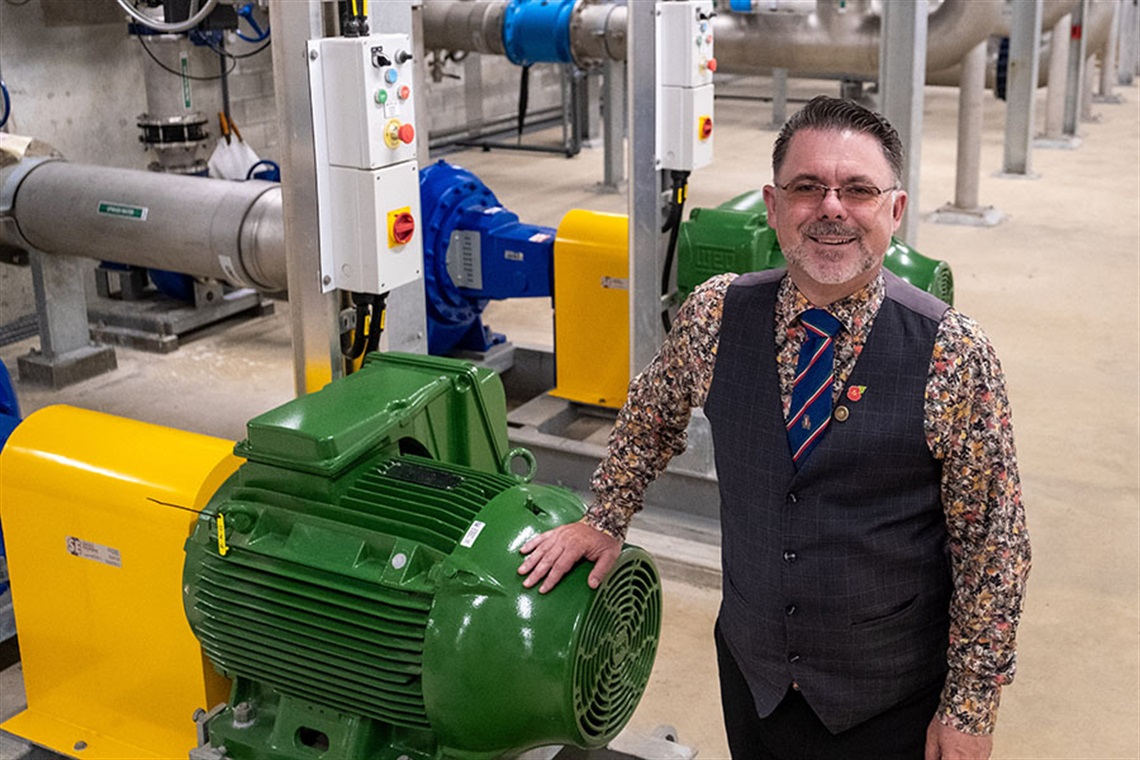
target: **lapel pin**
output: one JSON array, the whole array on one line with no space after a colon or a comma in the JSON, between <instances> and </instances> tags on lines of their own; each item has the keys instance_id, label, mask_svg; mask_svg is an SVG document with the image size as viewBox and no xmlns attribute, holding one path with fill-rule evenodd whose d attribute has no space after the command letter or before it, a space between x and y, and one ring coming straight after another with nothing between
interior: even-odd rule
<instances>
[{"instance_id":1,"label":"lapel pin","mask_svg":"<svg viewBox=\"0 0 1140 760\"><path fill-rule=\"evenodd\" d=\"M848 387L846 395L848 400L852 402L858 402L863 396L866 390L867 386L863 385L858 386L852 386Z\"/></svg>"}]
</instances>

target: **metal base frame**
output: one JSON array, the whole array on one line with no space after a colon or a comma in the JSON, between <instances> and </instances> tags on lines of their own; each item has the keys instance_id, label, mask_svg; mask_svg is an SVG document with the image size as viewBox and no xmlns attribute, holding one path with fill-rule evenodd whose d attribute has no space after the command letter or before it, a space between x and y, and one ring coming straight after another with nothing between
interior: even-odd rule
<instances>
[{"instance_id":1,"label":"metal base frame","mask_svg":"<svg viewBox=\"0 0 1140 760\"><path fill-rule=\"evenodd\" d=\"M606 452L606 444L616 413L612 410L591 407L544 394L508 412L508 433L511 445L527 447L534 455L538 464L536 481L560 485L581 492L588 492L593 473ZM676 457L646 492L646 502L654 504L654 511L663 510L713 520L719 520L719 493L713 462L711 432L706 418L697 410L688 430L689 447L685 454Z\"/></svg>"},{"instance_id":2,"label":"metal base frame","mask_svg":"<svg viewBox=\"0 0 1140 760\"><path fill-rule=\"evenodd\" d=\"M218 289L215 296L199 306L169 298L155 291L149 291L138 300L122 300L96 297L87 303L92 338L97 341L158 353L168 353L178 349L180 338L193 331L238 315L261 316L272 314L274 310L273 302L263 298L254 290L246 288L225 293Z\"/></svg>"}]
</instances>

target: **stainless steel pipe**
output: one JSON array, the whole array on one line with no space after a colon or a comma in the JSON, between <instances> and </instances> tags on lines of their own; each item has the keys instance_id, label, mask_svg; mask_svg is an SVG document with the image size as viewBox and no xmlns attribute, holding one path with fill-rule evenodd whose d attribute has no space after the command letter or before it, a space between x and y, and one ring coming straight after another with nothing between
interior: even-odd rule
<instances>
[{"instance_id":1,"label":"stainless steel pipe","mask_svg":"<svg viewBox=\"0 0 1140 760\"><path fill-rule=\"evenodd\" d=\"M773 68L786 68L795 75L833 75L877 76L881 19L869 0L854 0L844 4L821 2L811 14L721 12L713 20L719 70L728 73L766 73ZM428 0L423 7L425 48L502 54L501 23L507 0ZM1002 26L1002 3L966 0L945 0L929 17L927 71L937 71L957 64L973 47ZM582 66L598 64L606 58L625 60L626 51L627 6L606 3L578 2L571 20L571 50L575 61Z\"/></svg>"},{"instance_id":2,"label":"stainless steel pipe","mask_svg":"<svg viewBox=\"0 0 1140 760\"><path fill-rule=\"evenodd\" d=\"M58 159L28 166L25 162L0 168L0 184L6 196L2 205L10 222L0 225L1 242L14 247L169 270L216 279L269 292L285 291L287 286L280 185L255 180L240 182L74 164Z\"/></svg>"}]
</instances>

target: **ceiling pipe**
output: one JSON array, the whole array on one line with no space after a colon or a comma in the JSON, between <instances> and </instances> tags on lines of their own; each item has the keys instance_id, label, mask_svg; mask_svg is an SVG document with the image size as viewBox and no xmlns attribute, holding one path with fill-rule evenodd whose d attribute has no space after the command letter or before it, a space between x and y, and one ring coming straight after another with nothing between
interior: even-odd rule
<instances>
[{"instance_id":1,"label":"ceiling pipe","mask_svg":"<svg viewBox=\"0 0 1140 760\"><path fill-rule=\"evenodd\" d=\"M1043 29L1039 50L1038 87L1048 86L1053 37L1053 30L1058 22L1078 4L1078 0L1046 0L1043 9ZM1087 36L1087 50L1095 52L1102 51L1106 46L1111 30L1114 0L1090 0L1089 17L1083 33ZM956 65L940 71L928 71L926 81L927 85L946 86L959 86L962 69L961 65ZM987 52L986 73L986 88L993 89L995 85L997 62L997 50L994 44ZM1002 27L994 36L1009 36L1008 17ZM1066 47L1070 42L1067 38L1061 41Z\"/></svg>"},{"instance_id":2,"label":"ceiling pipe","mask_svg":"<svg viewBox=\"0 0 1140 760\"><path fill-rule=\"evenodd\" d=\"M800 76L844 76L872 79L877 77L881 20L870 0L853 0L847 3L820 2L812 13L721 13L713 20L719 70L728 73L765 73L780 67ZM425 48L503 55L501 23L510 0L428 0L423 7ZM934 72L956 64L975 46L1003 25L1001 3L966 0L945 0L929 17L927 69ZM570 21L571 53L576 64L586 69L608 59L625 60L627 6L584 0L576 4Z\"/></svg>"}]
</instances>

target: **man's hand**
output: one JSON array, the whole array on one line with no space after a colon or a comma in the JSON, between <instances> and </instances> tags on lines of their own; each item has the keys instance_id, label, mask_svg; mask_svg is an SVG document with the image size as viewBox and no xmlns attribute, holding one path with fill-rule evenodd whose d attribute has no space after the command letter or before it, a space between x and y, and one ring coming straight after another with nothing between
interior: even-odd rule
<instances>
[{"instance_id":1,"label":"man's hand","mask_svg":"<svg viewBox=\"0 0 1140 760\"><path fill-rule=\"evenodd\" d=\"M990 758L993 746L992 734L974 735L958 731L945 724L936 716L928 727L924 760L986 760Z\"/></svg>"},{"instance_id":2,"label":"man's hand","mask_svg":"<svg viewBox=\"0 0 1140 760\"><path fill-rule=\"evenodd\" d=\"M523 582L524 587L529 588L542 581L539 593L547 593L583 558L596 563L587 580L590 588L597 588L615 563L621 551L621 541L584 523L579 522L561 526L541 534L527 542L521 549L521 553L528 556L518 570L518 574L527 576Z\"/></svg>"}]
</instances>

